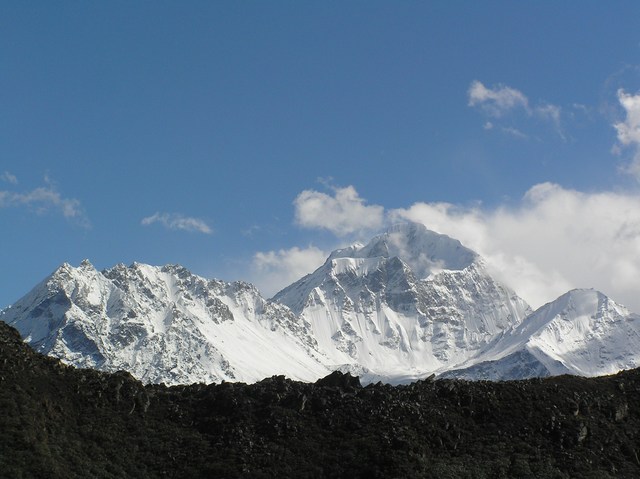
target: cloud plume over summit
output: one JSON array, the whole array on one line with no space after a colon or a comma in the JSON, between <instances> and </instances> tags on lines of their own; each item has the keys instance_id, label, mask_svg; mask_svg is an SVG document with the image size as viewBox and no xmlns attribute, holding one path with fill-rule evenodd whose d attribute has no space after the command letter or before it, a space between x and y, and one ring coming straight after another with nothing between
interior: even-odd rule
<instances>
[{"instance_id":1,"label":"cloud plume over summit","mask_svg":"<svg viewBox=\"0 0 640 479\"><path fill-rule=\"evenodd\" d=\"M456 238L485 257L490 265L505 281L534 306L539 306L571 288L592 287L602 291L636 311L640 311L640 302L637 297L637 279L640 275L640 196L634 193L612 192L587 193L565 188L554 183L541 183L529 189L517 206L486 209L480 207L462 207L447 203L434 203L418 202L408 208L389 211L390 217L397 220L406 219L423 223L429 228Z\"/></svg>"}]
</instances>

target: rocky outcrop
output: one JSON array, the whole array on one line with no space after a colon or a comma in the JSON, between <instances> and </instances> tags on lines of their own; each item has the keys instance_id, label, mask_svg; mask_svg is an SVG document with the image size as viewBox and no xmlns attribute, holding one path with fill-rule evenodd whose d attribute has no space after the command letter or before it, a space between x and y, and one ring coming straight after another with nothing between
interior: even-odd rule
<instances>
[{"instance_id":1,"label":"rocky outcrop","mask_svg":"<svg viewBox=\"0 0 640 479\"><path fill-rule=\"evenodd\" d=\"M0 322L0 477L99 478L285 477L289 478L356 477L368 478L399 477L426 478L458 477L587 478L640 477L640 371L633 370L606 377L589 379L567 376L521 381L494 382L429 379L404 386L373 384L362 387L354 376L337 372L314 383L295 382L278 375L253 384L233 383L168 387L142 384L123 371L113 374L70 367L53 358L42 356L25 345L16 331Z\"/></svg>"}]
</instances>

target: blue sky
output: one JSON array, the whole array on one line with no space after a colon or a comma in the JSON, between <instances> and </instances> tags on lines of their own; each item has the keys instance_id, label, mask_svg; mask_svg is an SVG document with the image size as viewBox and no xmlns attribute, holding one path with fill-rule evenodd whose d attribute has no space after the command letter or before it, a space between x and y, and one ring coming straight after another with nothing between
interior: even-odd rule
<instances>
[{"instance_id":1,"label":"blue sky","mask_svg":"<svg viewBox=\"0 0 640 479\"><path fill-rule=\"evenodd\" d=\"M88 257L98 269L135 261L154 264L179 263L206 277L251 280L268 294L317 266L329 250L370 236L392 222L409 218L458 238L485 256L498 275L536 306L573 287L595 287L640 312L636 282L640 271L640 2L561 1L557 2L212 2L36 1L0 3L0 266L0 307L11 304L63 262L76 264Z\"/></svg>"}]
</instances>

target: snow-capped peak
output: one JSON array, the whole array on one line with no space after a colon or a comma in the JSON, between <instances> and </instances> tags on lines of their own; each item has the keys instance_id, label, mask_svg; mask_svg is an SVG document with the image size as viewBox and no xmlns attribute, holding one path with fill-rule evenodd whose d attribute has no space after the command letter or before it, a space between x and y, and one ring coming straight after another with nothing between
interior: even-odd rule
<instances>
[{"instance_id":1,"label":"snow-capped peak","mask_svg":"<svg viewBox=\"0 0 640 479\"><path fill-rule=\"evenodd\" d=\"M591 289L575 289L564 294L555 300L542 306L528 317L516 328L506 333L489 348L458 371L447 374L451 376L487 379L508 379L569 373L586 376L609 374L640 365L640 316L631 313L623 306L616 303L601 292Z\"/></svg>"},{"instance_id":2,"label":"snow-capped peak","mask_svg":"<svg viewBox=\"0 0 640 479\"><path fill-rule=\"evenodd\" d=\"M365 244L356 244L333 252L320 268L281 291L270 302L262 298L253 284L201 278L179 265L152 266L140 263L120 264L99 273L87 259L76 268L66 263L14 305L0 313L0 319L16 327L34 348L75 365L112 371L124 369L146 382L184 383L227 380L254 381L279 373L295 379L315 380L333 370L358 372L366 380L403 382L437 373L469 378L502 379L570 373L586 375L604 374L640 365L640 318L595 290L573 290L533 312L517 294L491 277L481 257L454 239L431 231L417 223L397 224Z\"/></svg>"},{"instance_id":3,"label":"snow-capped peak","mask_svg":"<svg viewBox=\"0 0 640 479\"><path fill-rule=\"evenodd\" d=\"M128 267L121 264L102 272L96 271L87 260L77 268L65 263L12 307L1 312L0 319L16 327L29 343L40 352L56 356L75 365L114 371L122 369L147 382L164 382L168 384L230 380L255 381L274 374L285 374L293 378L311 380L328 373L307 322L300 321L284 306L265 301L253 286L241 282L233 283L204 279L177 265L159 267L136 263Z\"/></svg>"},{"instance_id":4,"label":"snow-capped peak","mask_svg":"<svg viewBox=\"0 0 640 479\"><path fill-rule=\"evenodd\" d=\"M398 257L410 266L417 278L427 278L433 273L444 269L449 270L462 270L470 265L479 258L475 252L463 246L459 241L427 229L423 224L408 222L394 225L381 234L374 237L367 245L355 244L350 247L337 250L330 255L329 260L340 258L385 258Z\"/></svg>"},{"instance_id":5,"label":"snow-capped peak","mask_svg":"<svg viewBox=\"0 0 640 479\"><path fill-rule=\"evenodd\" d=\"M512 291L491 278L478 255L452 238L430 231L421 224L407 223L394 226L365 245L358 244L333 252L323 266L277 294L273 300L283 303L309 322L321 348L338 365L352 367L359 366L381 377L392 377L402 373L406 377L440 369L465 360L491 341L499 333L517 326L530 311L529 306Z\"/></svg>"}]
</instances>

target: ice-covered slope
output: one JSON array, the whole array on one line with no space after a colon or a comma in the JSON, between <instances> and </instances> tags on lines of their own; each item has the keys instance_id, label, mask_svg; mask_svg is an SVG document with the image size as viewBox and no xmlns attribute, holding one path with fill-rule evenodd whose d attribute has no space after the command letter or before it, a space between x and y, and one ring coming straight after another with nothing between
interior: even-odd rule
<instances>
[{"instance_id":1,"label":"ice-covered slope","mask_svg":"<svg viewBox=\"0 0 640 479\"><path fill-rule=\"evenodd\" d=\"M534 312L511 290L491 277L479 256L450 237L429 231L422 225L410 223L395 226L364 245L358 244L333 252L323 266L278 293L271 301L264 300L252 285L242 282L229 283L201 278L178 266L119 265L99 273L87 260L76 268L65 264L14 305L0 313L0 319L14 326L35 349L75 365L112 371L124 369L146 382L185 383L230 380L252 382L277 374L311 382L336 369L361 374L363 381L407 382L433 373L475 379L508 379L569 373L592 376L640 366L640 318L600 293L589 290L574 290Z\"/></svg>"},{"instance_id":2,"label":"ice-covered slope","mask_svg":"<svg viewBox=\"0 0 640 479\"><path fill-rule=\"evenodd\" d=\"M584 289L571 291L538 309L517 328L504 334L489 348L462 368L445 374L444 377L458 377L470 379L515 379L563 374L565 373L584 376L595 376L608 374L640 366L640 316L633 314L598 291Z\"/></svg>"},{"instance_id":3,"label":"ice-covered slope","mask_svg":"<svg viewBox=\"0 0 640 479\"><path fill-rule=\"evenodd\" d=\"M0 318L16 328L37 351L58 357L77 366L96 368L111 371L126 370L145 382L164 382L169 384L231 380L251 382L276 374L282 374L303 380L314 380L328 373L308 323L295 317L288 308L264 300L253 286L242 282L229 283L201 278L178 266L154 267L135 263L129 267L119 265L101 273L86 260L78 269L65 264L18 302L0 314Z\"/></svg>"},{"instance_id":4,"label":"ice-covered slope","mask_svg":"<svg viewBox=\"0 0 640 479\"><path fill-rule=\"evenodd\" d=\"M333 361L331 366L354 371L369 377L393 381L404 381L447 369L465 361L486 346L499 334L517 326L530 312L528 305L512 291L491 278L477 254L461 245L457 240L430 231L420 224L408 223L395 226L366 245L358 245L335 251L319 269L278 293L273 299L288 306L304 320L310 323L319 347Z\"/></svg>"}]
</instances>

